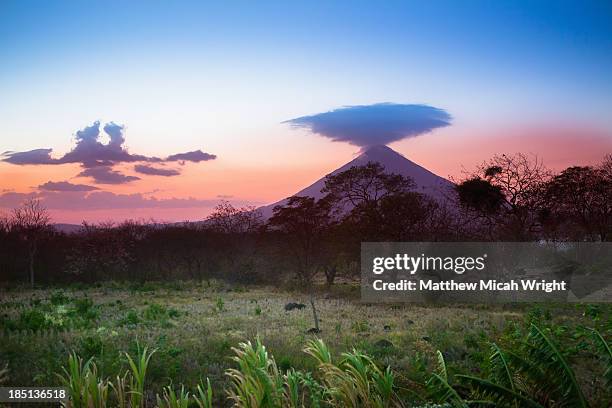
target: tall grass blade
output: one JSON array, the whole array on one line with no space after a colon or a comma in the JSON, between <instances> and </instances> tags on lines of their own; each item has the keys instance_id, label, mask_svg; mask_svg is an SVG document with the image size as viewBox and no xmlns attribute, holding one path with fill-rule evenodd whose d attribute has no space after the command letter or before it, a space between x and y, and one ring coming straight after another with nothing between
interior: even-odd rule
<instances>
[{"instance_id":1,"label":"tall grass blade","mask_svg":"<svg viewBox=\"0 0 612 408\"><path fill-rule=\"evenodd\" d=\"M212 404L213 392L209 379L207 377L206 384L206 388L202 382L198 385L196 389L196 393L193 397L195 401L199 408L212 408Z\"/></svg>"}]
</instances>

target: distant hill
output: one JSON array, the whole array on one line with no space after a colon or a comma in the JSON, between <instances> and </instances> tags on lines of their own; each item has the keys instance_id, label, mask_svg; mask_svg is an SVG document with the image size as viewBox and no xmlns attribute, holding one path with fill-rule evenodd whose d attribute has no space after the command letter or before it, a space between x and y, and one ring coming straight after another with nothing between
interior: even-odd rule
<instances>
[{"instance_id":1,"label":"distant hill","mask_svg":"<svg viewBox=\"0 0 612 408\"><path fill-rule=\"evenodd\" d=\"M384 166L386 172L398 174L409 177L415 182L416 186L415 191L426 194L435 199L441 201L445 199L445 192L449 190L454 184L450 181L437 175L413 162L394 150L387 146L382 145L378 145L369 148L352 161L351 161L328 174L334 175L342 172L354 166L359 166L367 164L369 162L377 162ZM321 192L325 184L325 176L293 195L299 196L308 196L319 199L324 195ZM272 214L274 206L286 204L287 198L266 206L259 208L264 218L269 218Z\"/></svg>"},{"instance_id":2,"label":"distant hill","mask_svg":"<svg viewBox=\"0 0 612 408\"><path fill-rule=\"evenodd\" d=\"M57 224L53 224L53 226L57 231L69 234L75 233L79 231L82 226L81 225L73 224L59 223L55 223Z\"/></svg>"}]
</instances>

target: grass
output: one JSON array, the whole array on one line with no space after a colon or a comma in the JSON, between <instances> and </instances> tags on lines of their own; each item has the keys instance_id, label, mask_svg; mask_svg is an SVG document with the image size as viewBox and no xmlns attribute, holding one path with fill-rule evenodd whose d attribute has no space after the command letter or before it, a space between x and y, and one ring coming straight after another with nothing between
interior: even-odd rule
<instances>
[{"instance_id":1,"label":"grass","mask_svg":"<svg viewBox=\"0 0 612 408\"><path fill-rule=\"evenodd\" d=\"M258 338L269 356L274 356L275 369L268 367L270 386L281 377L284 385L277 398L289 402L297 395L290 390L307 388L314 398L333 398L324 394L324 389L344 389L348 377L357 382L365 377L379 388L362 391L375 392L383 402L394 397L388 392L391 379L395 390L412 390L419 395L443 356L447 378L465 374L484 376L489 368L491 341L503 347L516 347L530 332L531 323L535 323L554 338L567 361L571 360L580 388L593 407L602 400L606 382L595 375L598 371L590 346L595 341L590 328L596 328L601 337L609 340L612 330L609 305L424 306L414 305L363 305L354 298L355 288L345 285L318 294L316 300L322 332L316 336L326 344L332 364L340 369L320 370L322 360L304 352L305 345L315 351L314 336L306 333L313 325L310 308L285 312L284 305L290 302L307 303L307 295L265 287L236 287L214 281L163 284L127 285L111 283L88 288L6 291L0 294L0 367L8 364L5 384L42 386L59 385L62 366L75 370L81 357L82 370L95 370L97 378L108 378L108 384L89 384L99 394L126 394L136 406L180 406L187 392L192 403L198 406L223 406L231 403L224 390L239 391L226 371L237 366L235 349L249 341L257 352ZM403 401L423 403L417 397L401 391ZM148 357L145 365L141 359L146 344ZM75 366L65 364L71 352ZM344 401L341 391L332 397ZM597 340L601 350L606 350L606 345Z\"/></svg>"}]
</instances>

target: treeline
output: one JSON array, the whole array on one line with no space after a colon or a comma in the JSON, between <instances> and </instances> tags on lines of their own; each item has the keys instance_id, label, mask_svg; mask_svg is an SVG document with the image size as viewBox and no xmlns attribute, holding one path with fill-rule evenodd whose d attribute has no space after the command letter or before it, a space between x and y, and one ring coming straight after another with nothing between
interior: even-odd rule
<instances>
[{"instance_id":1,"label":"treeline","mask_svg":"<svg viewBox=\"0 0 612 408\"><path fill-rule=\"evenodd\" d=\"M484 163L435 199L416 191L414 181L401 175L388 174L379 163L369 163L326 178L323 199L292 196L281 206L276 207L271 218L265 221L255 208L235 208L227 202L221 203L210 216L201 222L166 224L131 220L121 223L83 224L78 232L67 234L54 229L47 211L39 201L31 200L0 219L0 282L55 283L80 281L121 280L133 281L218 278L243 283L274 283L295 281L302 285L309 285L319 276L331 285L339 277L355 278L358 274L360 243L368 241L526 241L539 240L584 241L612 241L612 156L608 155L596 166L574 166L554 174L535 157L518 154L496 156Z\"/></svg>"}]
</instances>

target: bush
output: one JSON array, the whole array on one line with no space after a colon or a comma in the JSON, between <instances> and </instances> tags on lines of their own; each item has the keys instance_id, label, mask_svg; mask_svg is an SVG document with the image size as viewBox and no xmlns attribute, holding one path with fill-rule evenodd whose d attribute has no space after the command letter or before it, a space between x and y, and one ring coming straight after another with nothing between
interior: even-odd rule
<instances>
[{"instance_id":1,"label":"bush","mask_svg":"<svg viewBox=\"0 0 612 408\"><path fill-rule=\"evenodd\" d=\"M37 309L28 309L21 312L19 320L19 329L26 330L38 331L50 327L50 322L46 318L44 313Z\"/></svg>"}]
</instances>

